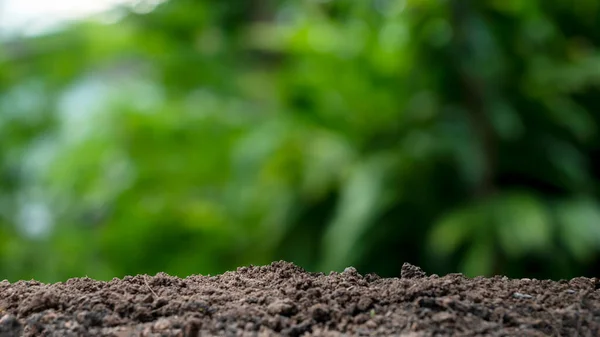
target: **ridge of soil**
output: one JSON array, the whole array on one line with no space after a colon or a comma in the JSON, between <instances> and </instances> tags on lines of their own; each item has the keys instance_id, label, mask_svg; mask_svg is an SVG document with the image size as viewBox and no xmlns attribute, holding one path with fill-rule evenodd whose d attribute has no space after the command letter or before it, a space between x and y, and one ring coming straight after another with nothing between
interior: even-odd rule
<instances>
[{"instance_id":1,"label":"ridge of soil","mask_svg":"<svg viewBox=\"0 0 600 337\"><path fill-rule=\"evenodd\" d=\"M266 266L243 267L217 276L194 275L183 279L165 274L128 276L106 282L83 278L76 278L53 284L46 284L35 281L0 282L0 336L280 336L493 336L600 336L600 279L582 277L559 281L494 277L467 278L460 274L450 274L445 276L427 275L418 267L405 263L400 278L381 278L375 275L361 275L351 266L341 273L310 273L290 263L279 261Z\"/></svg>"}]
</instances>

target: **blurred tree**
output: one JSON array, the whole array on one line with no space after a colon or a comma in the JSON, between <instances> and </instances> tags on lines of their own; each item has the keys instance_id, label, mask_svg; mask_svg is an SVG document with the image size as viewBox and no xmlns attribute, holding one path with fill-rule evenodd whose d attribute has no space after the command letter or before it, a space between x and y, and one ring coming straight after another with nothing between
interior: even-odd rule
<instances>
[{"instance_id":1,"label":"blurred tree","mask_svg":"<svg viewBox=\"0 0 600 337\"><path fill-rule=\"evenodd\" d=\"M600 240L599 167L592 159L600 153L597 112L600 84L600 6L591 0L573 3L562 1L425 1L395 0L351 1L247 1L240 5L219 1L172 0L161 3L146 1L113 10L123 17L116 23L79 22L41 36L13 38L0 47L0 278L54 281L82 275L103 279L127 274L165 272L183 276L195 273L216 273L250 263L261 264L284 258L312 270L339 270L350 264L364 271L397 276L404 260L438 273L461 270L469 275L496 273L558 278L593 272L599 258Z\"/></svg>"}]
</instances>

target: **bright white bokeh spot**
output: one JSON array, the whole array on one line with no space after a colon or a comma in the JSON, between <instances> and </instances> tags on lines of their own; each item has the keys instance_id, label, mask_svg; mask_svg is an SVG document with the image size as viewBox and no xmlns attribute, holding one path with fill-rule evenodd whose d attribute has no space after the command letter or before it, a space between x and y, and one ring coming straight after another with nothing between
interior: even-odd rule
<instances>
[{"instance_id":1,"label":"bright white bokeh spot","mask_svg":"<svg viewBox=\"0 0 600 337\"><path fill-rule=\"evenodd\" d=\"M128 6L137 12L146 13L152 10L165 0L54 0L50 1L42 0L0 0L0 36L3 36L16 33L28 35L33 35L42 33L55 27L67 22L105 13L114 8L120 5L124 5Z\"/></svg>"},{"instance_id":2,"label":"bright white bokeh spot","mask_svg":"<svg viewBox=\"0 0 600 337\"><path fill-rule=\"evenodd\" d=\"M52 214L47 204L28 200L20 207L18 217L20 225L20 229L23 230L28 237L37 238L41 238L48 234L53 224Z\"/></svg>"}]
</instances>

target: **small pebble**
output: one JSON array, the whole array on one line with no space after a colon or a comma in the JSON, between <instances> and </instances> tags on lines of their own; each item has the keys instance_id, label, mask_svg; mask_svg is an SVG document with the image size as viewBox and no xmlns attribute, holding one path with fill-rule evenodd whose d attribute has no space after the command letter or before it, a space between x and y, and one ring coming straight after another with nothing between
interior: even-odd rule
<instances>
[{"instance_id":1,"label":"small pebble","mask_svg":"<svg viewBox=\"0 0 600 337\"><path fill-rule=\"evenodd\" d=\"M169 329L171 325L170 321L165 318L160 318L154 323L154 327L155 331L163 331Z\"/></svg>"},{"instance_id":2,"label":"small pebble","mask_svg":"<svg viewBox=\"0 0 600 337\"><path fill-rule=\"evenodd\" d=\"M530 299L534 297L532 296L527 294L523 294L518 292L515 292L513 295L513 297L521 299Z\"/></svg>"},{"instance_id":3,"label":"small pebble","mask_svg":"<svg viewBox=\"0 0 600 337\"><path fill-rule=\"evenodd\" d=\"M372 320L368 320L365 325L367 327L371 329L375 329L378 325L377 323Z\"/></svg>"},{"instance_id":4,"label":"small pebble","mask_svg":"<svg viewBox=\"0 0 600 337\"><path fill-rule=\"evenodd\" d=\"M298 309L296 305L288 299L282 300L279 299L268 305L267 310L270 314L275 315L277 314L288 317L292 316L298 312Z\"/></svg>"}]
</instances>

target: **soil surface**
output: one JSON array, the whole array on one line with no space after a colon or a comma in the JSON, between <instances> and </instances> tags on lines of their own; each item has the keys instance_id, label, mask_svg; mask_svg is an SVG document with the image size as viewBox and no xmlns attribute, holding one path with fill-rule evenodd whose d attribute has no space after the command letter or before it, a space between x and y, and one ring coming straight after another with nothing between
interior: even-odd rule
<instances>
[{"instance_id":1,"label":"soil surface","mask_svg":"<svg viewBox=\"0 0 600 337\"><path fill-rule=\"evenodd\" d=\"M0 282L0 336L280 336L523 336L600 336L600 279L580 278L558 281L526 279L510 279L503 277L469 279L459 274L429 276L417 267L405 263L400 278L381 278L375 275L361 275L352 267L341 273L309 273L290 263L276 262L267 266L242 268L217 276L191 276L184 279L160 273L155 276L139 275L105 282L84 278L71 279L63 283L47 284L34 281Z\"/></svg>"}]
</instances>

